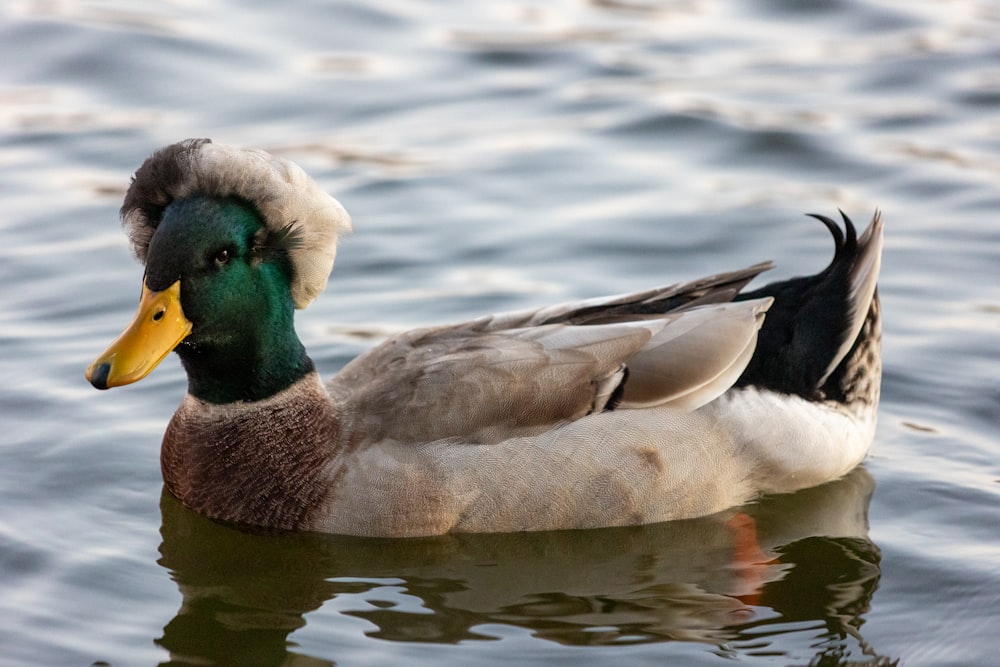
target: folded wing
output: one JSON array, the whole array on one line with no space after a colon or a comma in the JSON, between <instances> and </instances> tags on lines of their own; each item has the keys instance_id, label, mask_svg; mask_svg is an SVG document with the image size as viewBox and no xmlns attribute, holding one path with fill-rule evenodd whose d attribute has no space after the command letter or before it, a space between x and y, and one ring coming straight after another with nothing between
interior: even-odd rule
<instances>
[{"instance_id":1,"label":"folded wing","mask_svg":"<svg viewBox=\"0 0 1000 667\"><path fill-rule=\"evenodd\" d=\"M469 442L492 443L516 436L536 434L590 414L610 410L667 405L689 410L711 401L732 385L750 360L769 299L729 303L740 287L768 265L657 290L490 317L459 325L411 331L392 338L347 365L327 386L350 420L370 438L419 443L454 438Z\"/></svg>"}]
</instances>

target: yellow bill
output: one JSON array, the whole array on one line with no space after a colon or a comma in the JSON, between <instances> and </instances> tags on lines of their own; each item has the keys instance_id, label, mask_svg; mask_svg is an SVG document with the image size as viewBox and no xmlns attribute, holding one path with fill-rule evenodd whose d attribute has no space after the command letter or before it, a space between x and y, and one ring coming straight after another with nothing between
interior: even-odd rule
<instances>
[{"instance_id":1,"label":"yellow bill","mask_svg":"<svg viewBox=\"0 0 1000 667\"><path fill-rule=\"evenodd\" d=\"M138 309L132 321L124 331L86 370L86 377L98 390L133 383L145 377L191 332L192 324L184 315L180 300L180 279L165 290L157 292L150 291L144 284Z\"/></svg>"}]
</instances>

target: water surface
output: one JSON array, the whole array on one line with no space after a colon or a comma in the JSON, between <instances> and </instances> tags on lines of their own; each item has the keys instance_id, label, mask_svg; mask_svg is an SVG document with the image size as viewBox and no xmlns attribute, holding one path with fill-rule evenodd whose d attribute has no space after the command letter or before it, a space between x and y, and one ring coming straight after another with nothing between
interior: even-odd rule
<instances>
[{"instance_id":1,"label":"water surface","mask_svg":"<svg viewBox=\"0 0 1000 667\"><path fill-rule=\"evenodd\" d=\"M478 664L826 664L991 665L1000 651L1000 223L1000 10L991 2L584 1L468 3L411 1L254 3L23 0L0 8L0 378L0 656L4 665L259 664L263 665ZM159 436L184 392L184 373L172 358L142 383L106 394L93 391L81 371L131 317L141 276L115 218L130 175L152 150L191 135L264 148L299 162L353 213L357 233L343 244L328 292L299 317L299 331L326 375L388 333L408 327L667 283L774 259L776 278L816 271L832 254L826 231L801 213L846 211L862 225L878 206L888 220L881 287L885 311L885 374L879 433L865 468L834 484L698 521L612 530L391 541L245 534L194 516L160 493ZM763 556L747 559L734 523L749 518L757 524Z\"/></svg>"}]
</instances>

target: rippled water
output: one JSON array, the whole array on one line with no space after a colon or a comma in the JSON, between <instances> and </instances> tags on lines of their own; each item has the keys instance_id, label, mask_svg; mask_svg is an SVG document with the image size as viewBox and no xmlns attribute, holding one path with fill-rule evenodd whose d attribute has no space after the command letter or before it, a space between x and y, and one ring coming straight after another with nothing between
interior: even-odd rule
<instances>
[{"instance_id":1,"label":"rippled water","mask_svg":"<svg viewBox=\"0 0 1000 667\"><path fill-rule=\"evenodd\" d=\"M0 372L0 661L5 665L259 664L264 665L475 664L824 664L991 665L1000 651L1000 10L994 2L618 0L471 3L410 1L253 3L24 0L0 8ZM298 161L353 212L357 232L343 245L327 295L299 317L299 329L319 367L328 374L387 332L410 326L649 286L774 259L777 277L812 272L828 260L832 246L823 229L800 214L843 209L861 222L879 206L888 220L883 276L886 372L878 437L865 468L834 484L743 508L756 522L764 557L747 558L729 515L699 521L613 530L398 541L247 535L195 517L160 492L159 436L186 386L179 364L170 360L143 383L109 393L94 392L81 371L130 318L142 270L130 257L115 216L131 172L157 147L192 135L265 148Z\"/></svg>"}]
</instances>

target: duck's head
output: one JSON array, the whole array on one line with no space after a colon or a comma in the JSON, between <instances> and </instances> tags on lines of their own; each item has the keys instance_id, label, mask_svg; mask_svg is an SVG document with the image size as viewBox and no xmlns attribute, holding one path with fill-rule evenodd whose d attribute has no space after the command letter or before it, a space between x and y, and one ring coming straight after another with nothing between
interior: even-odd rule
<instances>
[{"instance_id":1,"label":"duck's head","mask_svg":"<svg viewBox=\"0 0 1000 667\"><path fill-rule=\"evenodd\" d=\"M132 383L144 377L176 347L181 356L193 387L220 401L252 397L284 383L308 361L293 330L293 309L305 307L324 289L333 264L338 234L350 231L350 218L338 202L320 189L298 166L260 151L238 149L201 140L189 140L162 149L147 160L137 172L120 211L135 254L146 266L138 311L130 325L86 371L87 380L100 389Z\"/></svg>"}]
</instances>

